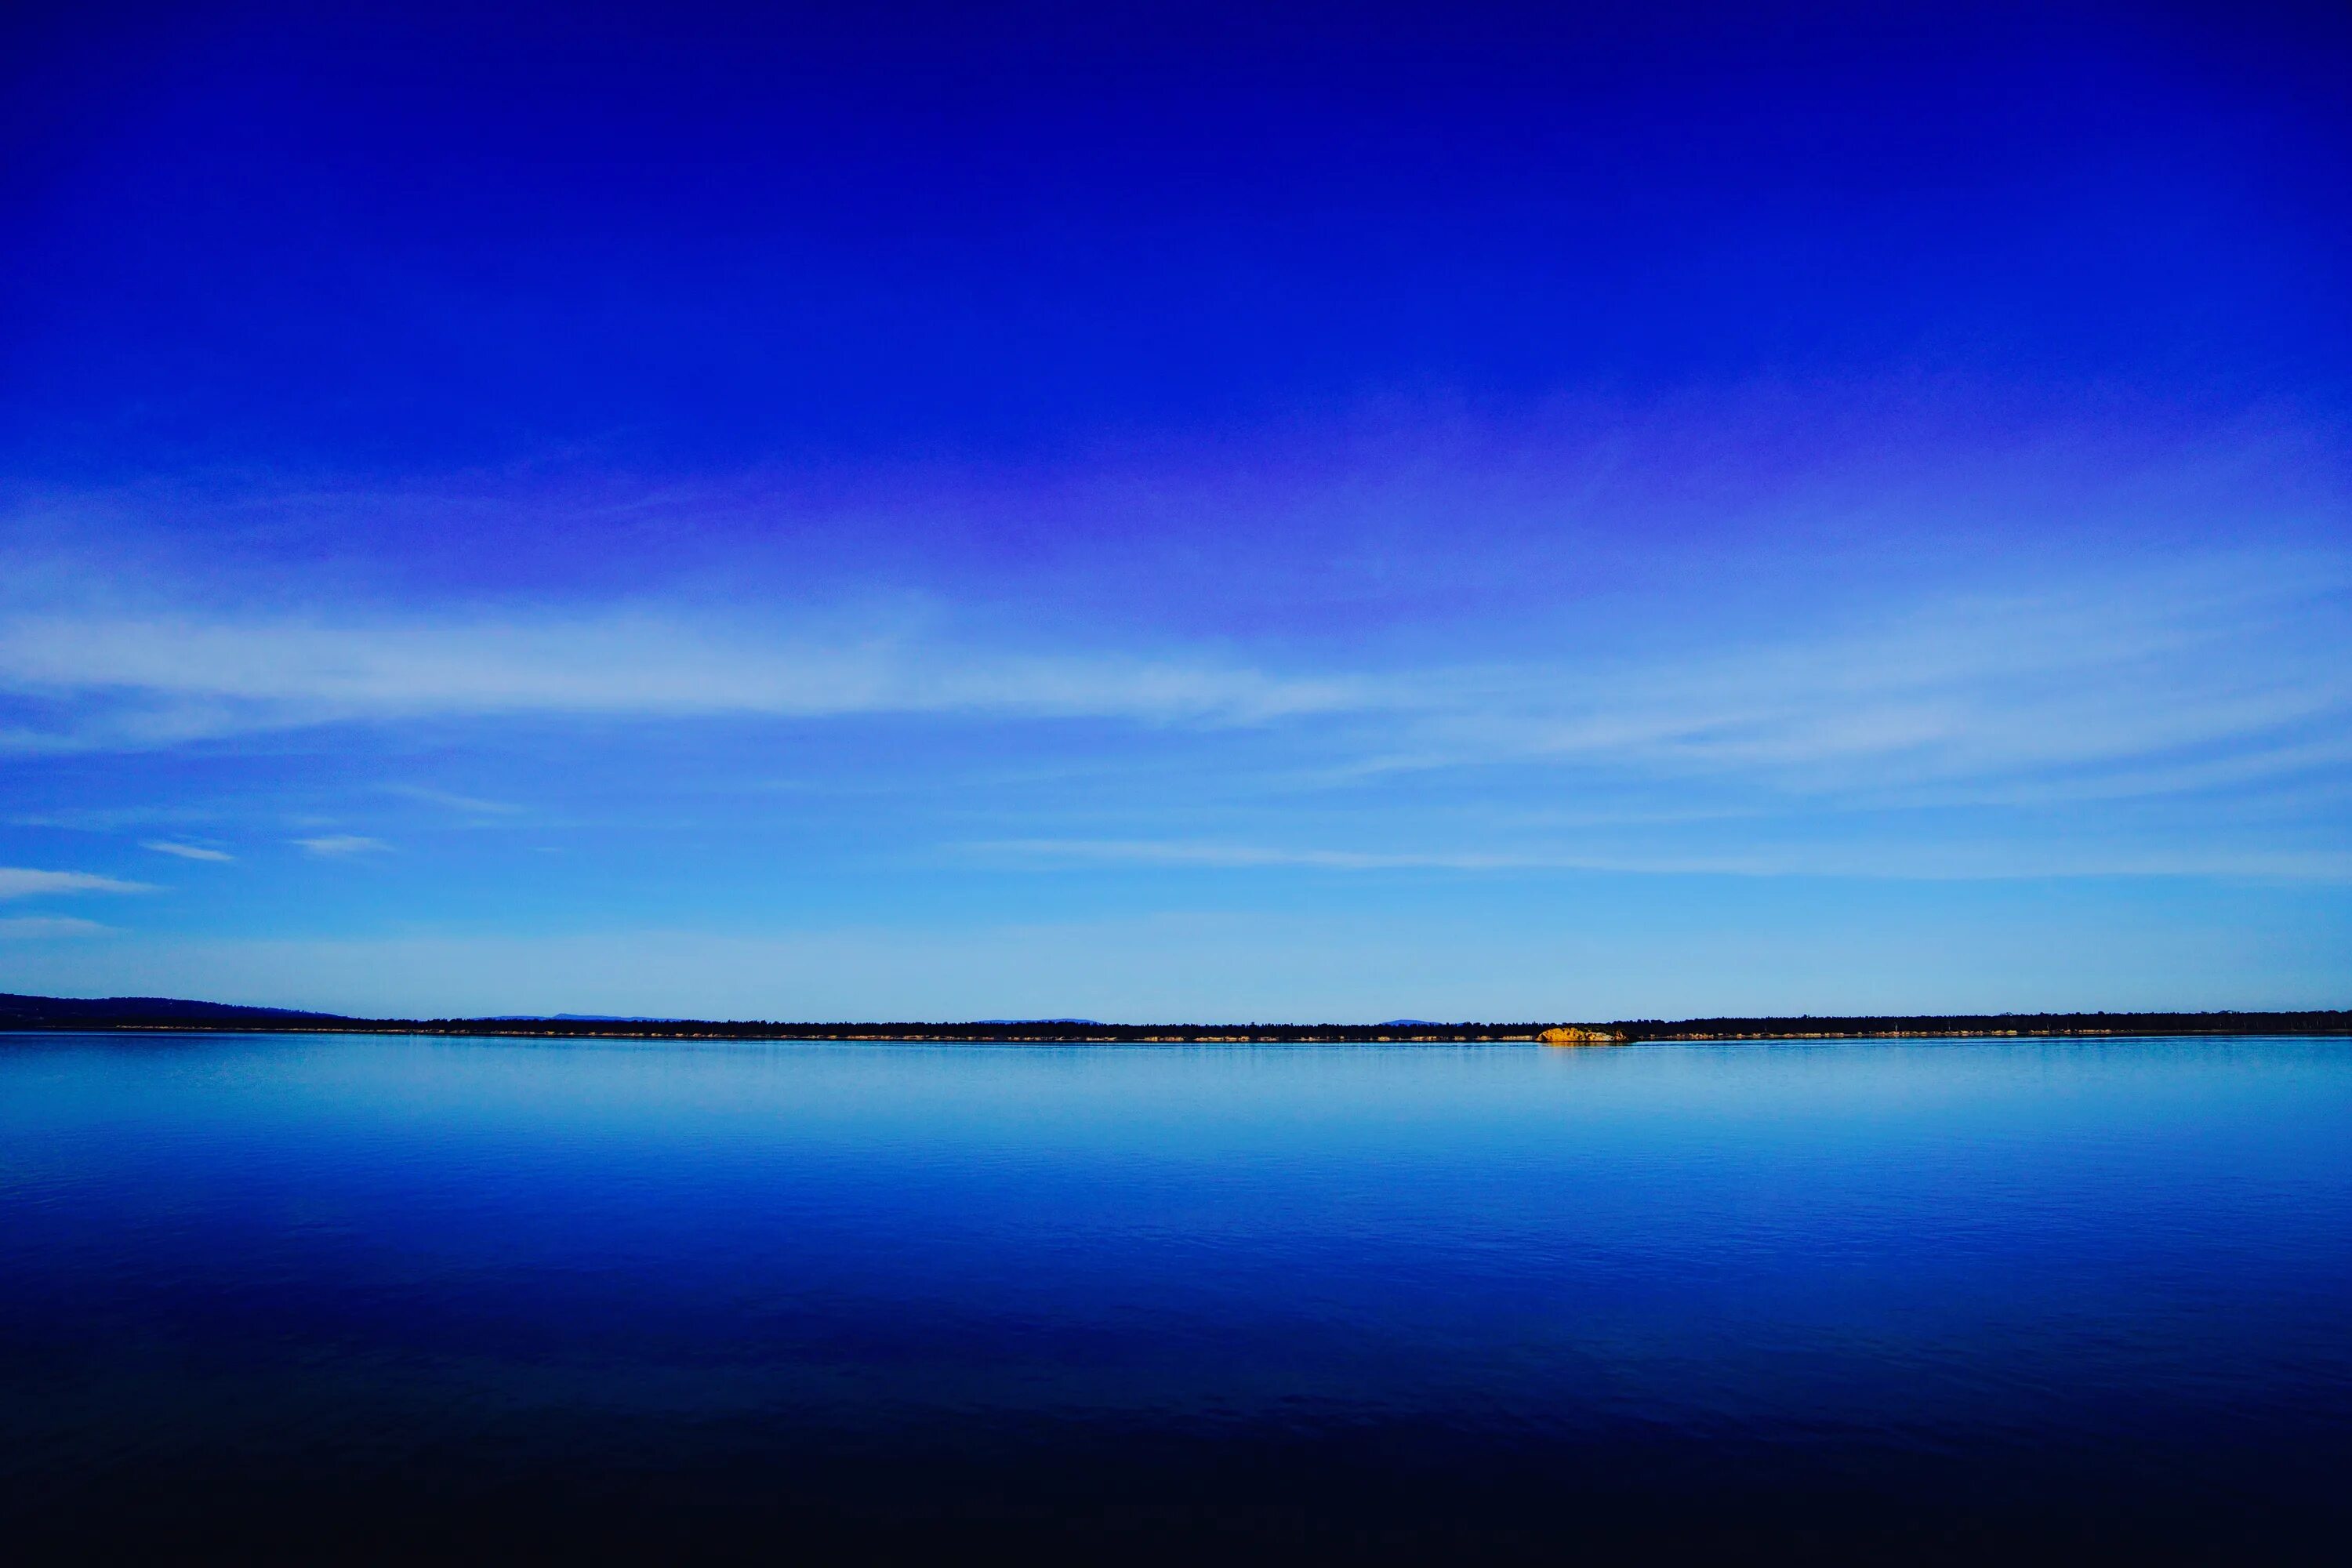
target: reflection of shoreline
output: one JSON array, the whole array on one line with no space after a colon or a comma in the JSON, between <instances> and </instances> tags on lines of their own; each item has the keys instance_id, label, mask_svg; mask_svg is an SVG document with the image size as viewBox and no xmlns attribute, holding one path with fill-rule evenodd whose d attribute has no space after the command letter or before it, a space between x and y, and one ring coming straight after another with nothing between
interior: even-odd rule
<instances>
[{"instance_id":1,"label":"reflection of shoreline","mask_svg":"<svg viewBox=\"0 0 2352 1568\"><path fill-rule=\"evenodd\" d=\"M1663 1041L2050 1037L2352 1036L2352 1011L1713 1017L1670 1021L1649 1019L1595 1024L1486 1023L1391 1025L1118 1025L1071 1019L956 1023L894 1022L834 1023L509 1016L446 1019L369 1019L151 998L91 1000L0 995L0 1033L142 1033L396 1034L503 1038L711 1041L794 1040L845 1042L1083 1044L1528 1044L1593 1046Z\"/></svg>"}]
</instances>

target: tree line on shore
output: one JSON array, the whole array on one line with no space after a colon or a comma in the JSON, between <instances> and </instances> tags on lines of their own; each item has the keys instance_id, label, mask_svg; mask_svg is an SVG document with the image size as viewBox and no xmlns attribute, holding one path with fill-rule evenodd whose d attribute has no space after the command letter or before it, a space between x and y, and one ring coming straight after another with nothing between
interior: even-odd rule
<instances>
[{"instance_id":1,"label":"tree line on shore","mask_svg":"<svg viewBox=\"0 0 2352 1568\"><path fill-rule=\"evenodd\" d=\"M1915 1016L1768 1016L1596 1022L1319 1024L1264 1023L1120 1025L1066 1019L964 1022L811 1022L502 1017L410 1019L357 1017L164 998L82 999L0 994L0 1030L237 1031L436 1034L500 1037L1058 1043L1497 1043L1535 1041L1549 1031L1617 1043L1675 1040L1983 1036L2220 1036L2352 1034L2352 1010L2167 1013L2033 1013Z\"/></svg>"}]
</instances>

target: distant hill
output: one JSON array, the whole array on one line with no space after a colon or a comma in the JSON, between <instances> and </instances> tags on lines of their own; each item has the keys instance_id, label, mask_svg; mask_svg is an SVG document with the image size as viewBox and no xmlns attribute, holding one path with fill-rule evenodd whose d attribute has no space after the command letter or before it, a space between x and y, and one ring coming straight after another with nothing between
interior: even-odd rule
<instances>
[{"instance_id":1,"label":"distant hill","mask_svg":"<svg viewBox=\"0 0 2352 1568\"><path fill-rule=\"evenodd\" d=\"M83 999L0 994L0 1025L25 1026L31 1023L64 1025L175 1020L196 1024L272 1021L281 1023L305 1020L345 1022L341 1015L158 997L119 997Z\"/></svg>"}]
</instances>

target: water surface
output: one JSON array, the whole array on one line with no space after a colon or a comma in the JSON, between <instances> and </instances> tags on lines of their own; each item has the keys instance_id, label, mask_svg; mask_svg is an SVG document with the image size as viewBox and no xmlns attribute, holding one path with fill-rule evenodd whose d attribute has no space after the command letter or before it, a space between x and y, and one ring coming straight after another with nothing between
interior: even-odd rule
<instances>
[{"instance_id":1,"label":"water surface","mask_svg":"<svg viewBox=\"0 0 2352 1568\"><path fill-rule=\"evenodd\" d=\"M0 1043L0 1496L20 1539L64 1554L104 1545L439 1556L524 1550L887 1555L992 1544L1149 1555L1780 1549L2300 1556L2352 1523L2338 1494L2352 1447L2352 1042L2330 1039L1873 1042L1543 1047L1083 1047L471 1041L400 1037L49 1037Z\"/></svg>"}]
</instances>

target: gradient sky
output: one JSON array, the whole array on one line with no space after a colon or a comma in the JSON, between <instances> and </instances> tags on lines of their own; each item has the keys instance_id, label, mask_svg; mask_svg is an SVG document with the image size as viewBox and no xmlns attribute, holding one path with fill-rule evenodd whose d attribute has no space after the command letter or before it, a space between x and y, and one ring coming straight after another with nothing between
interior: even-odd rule
<instances>
[{"instance_id":1,"label":"gradient sky","mask_svg":"<svg viewBox=\"0 0 2352 1568\"><path fill-rule=\"evenodd\" d=\"M1578 7L1544 26L1472 6L1383 7L558 8L12 6L0 49L0 991L159 994L389 1014L574 1011L773 1017L1576 1018L1748 1012L2352 1005L2352 12L2068 5Z\"/></svg>"}]
</instances>

